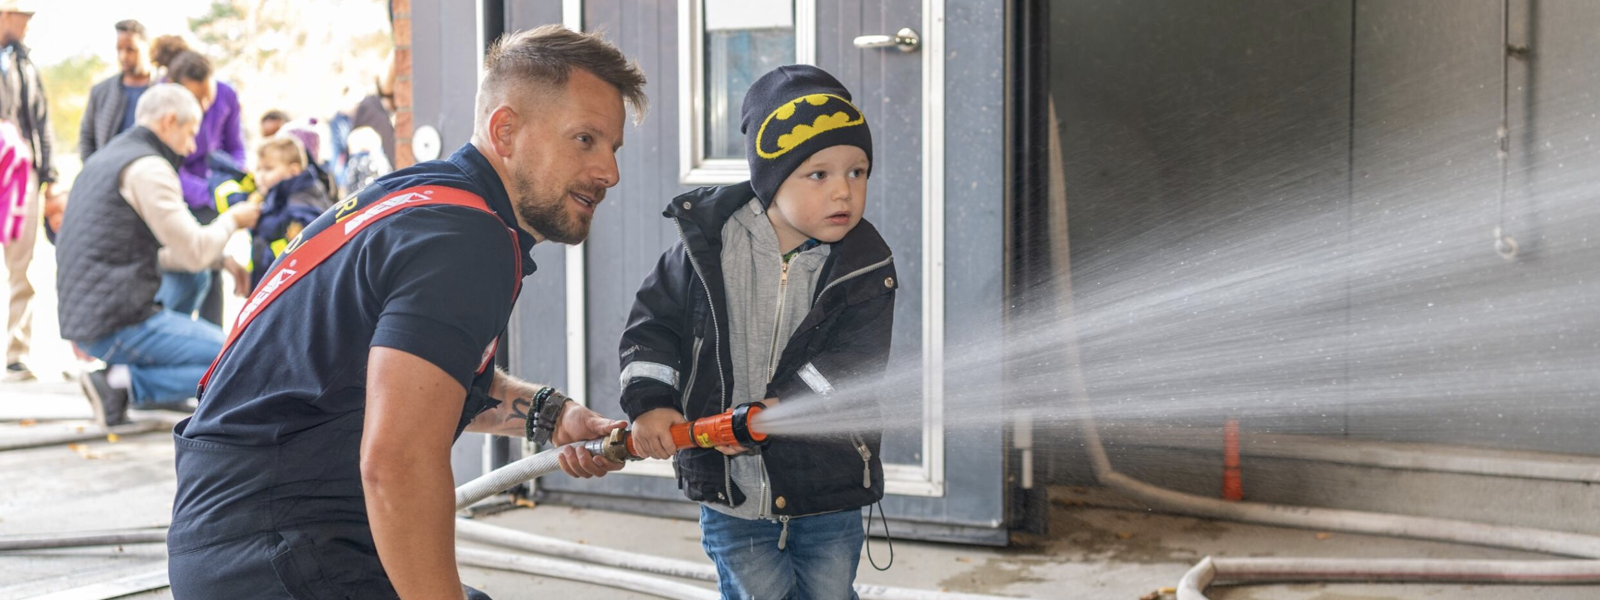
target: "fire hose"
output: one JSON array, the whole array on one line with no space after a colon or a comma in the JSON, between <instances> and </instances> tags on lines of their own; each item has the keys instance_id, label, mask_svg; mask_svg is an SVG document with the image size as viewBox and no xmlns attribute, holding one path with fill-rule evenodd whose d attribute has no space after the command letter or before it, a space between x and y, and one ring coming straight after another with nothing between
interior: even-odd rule
<instances>
[{"instance_id":1,"label":"fire hose","mask_svg":"<svg viewBox=\"0 0 1600 600\"><path fill-rule=\"evenodd\" d=\"M736 444L755 445L765 440L766 436L751 428L750 423L763 408L760 404L748 404L720 414L671 426L670 432L677 449L702 448ZM456 505L459 510L512 487L558 470L557 451L547 451L514 462L459 487L456 491ZM575 443L590 453L618 463L641 460L645 457L635 450L631 431L627 429L615 429L604 438Z\"/></svg>"}]
</instances>

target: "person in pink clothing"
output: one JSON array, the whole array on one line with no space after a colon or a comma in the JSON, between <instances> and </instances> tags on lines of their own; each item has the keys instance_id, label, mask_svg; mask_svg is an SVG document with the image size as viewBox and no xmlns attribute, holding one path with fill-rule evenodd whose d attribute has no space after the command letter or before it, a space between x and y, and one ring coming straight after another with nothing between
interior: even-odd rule
<instances>
[{"instance_id":1,"label":"person in pink clothing","mask_svg":"<svg viewBox=\"0 0 1600 600\"><path fill-rule=\"evenodd\" d=\"M30 150L31 162L23 207L23 224L17 239L3 246L8 283L7 288L8 305L4 381L24 381L36 378L22 361L31 346L34 287L26 273L33 257L41 197L50 203L60 202L59 195L54 188L56 171L52 163L53 143L45 91L38 69L31 60L29 47L24 43L33 12L26 2L19 0L0 0L0 120L13 124L18 130L22 144Z\"/></svg>"}]
</instances>

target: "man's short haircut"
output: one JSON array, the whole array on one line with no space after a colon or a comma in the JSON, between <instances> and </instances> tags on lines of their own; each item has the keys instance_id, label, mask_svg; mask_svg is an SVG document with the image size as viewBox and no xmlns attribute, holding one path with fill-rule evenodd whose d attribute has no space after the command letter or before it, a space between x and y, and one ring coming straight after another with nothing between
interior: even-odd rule
<instances>
[{"instance_id":1,"label":"man's short haircut","mask_svg":"<svg viewBox=\"0 0 1600 600\"><path fill-rule=\"evenodd\" d=\"M286 113L278 109L271 109L262 114L260 120L261 122L276 121L287 123L289 119Z\"/></svg>"},{"instance_id":2,"label":"man's short haircut","mask_svg":"<svg viewBox=\"0 0 1600 600\"><path fill-rule=\"evenodd\" d=\"M261 143L257 150L258 158L265 159L270 157L284 164L297 165L303 168L306 166L306 153L300 141L291 136L275 137Z\"/></svg>"},{"instance_id":3,"label":"man's short haircut","mask_svg":"<svg viewBox=\"0 0 1600 600\"><path fill-rule=\"evenodd\" d=\"M202 114L199 103L191 92L180 85L172 83L166 83L153 86L141 95L135 110L135 121L139 126L152 127L167 115L176 115L178 123L183 124L200 121Z\"/></svg>"},{"instance_id":4,"label":"man's short haircut","mask_svg":"<svg viewBox=\"0 0 1600 600\"><path fill-rule=\"evenodd\" d=\"M209 60L197 52L190 50L184 50L176 55L168 67L168 79L175 83L182 83L187 81L202 82L209 81L212 75L212 66Z\"/></svg>"},{"instance_id":5,"label":"man's short haircut","mask_svg":"<svg viewBox=\"0 0 1600 600\"><path fill-rule=\"evenodd\" d=\"M643 90L646 80L641 70L614 45L596 33L575 32L560 25L553 24L505 35L491 45L485 57L484 76L478 90L476 111L478 118L486 120L489 114L513 88L530 84L540 91L558 91L564 88L573 69L584 69L617 89L633 112L635 124L641 120L648 109L648 99Z\"/></svg>"},{"instance_id":6,"label":"man's short haircut","mask_svg":"<svg viewBox=\"0 0 1600 600\"><path fill-rule=\"evenodd\" d=\"M147 35L145 26L137 20L128 19L117 22L114 27L119 34L130 34L145 39Z\"/></svg>"}]
</instances>

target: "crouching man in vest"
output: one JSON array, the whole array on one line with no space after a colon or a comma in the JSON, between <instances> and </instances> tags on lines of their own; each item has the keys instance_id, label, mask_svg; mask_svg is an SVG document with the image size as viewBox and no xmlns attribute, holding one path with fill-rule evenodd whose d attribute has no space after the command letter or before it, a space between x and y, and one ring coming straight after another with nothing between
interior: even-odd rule
<instances>
[{"instance_id":1,"label":"crouching man in vest","mask_svg":"<svg viewBox=\"0 0 1600 600\"><path fill-rule=\"evenodd\" d=\"M538 241L576 244L586 238L594 211L619 178L615 153L622 144L628 104L642 112L644 76L604 38L553 26L509 35L488 51L478 88L473 139L447 159L426 162L388 174L311 222L274 262L246 302L212 372L202 379L198 412L175 428L177 489L168 543L170 580L175 599L443 599L485 596L462 586L455 560L452 443L464 431L547 439L556 444L597 438L622 425L577 405L550 387L522 382L493 366L524 277L535 271L528 253ZM622 467L569 446L559 462L574 477L600 476ZM539 303L553 292L532 287L525 300Z\"/></svg>"},{"instance_id":2,"label":"crouching man in vest","mask_svg":"<svg viewBox=\"0 0 1600 600\"><path fill-rule=\"evenodd\" d=\"M195 272L225 266L230 272L244 269L222 253L233 232L256 225L259 208L244 205L207 225L198 223L185 204L176 168L195 147L194 139L202 114L198 103L184 87L163 83L144 93L135 108L136 126L119 135L88 159L78 177L57 238L57 282L60 335L109 365L107 369L83 374L79 380L102 428L124 423L128 407L186 409L200 378L223 344L223 333L218 326L164 309L156 300L162 270Z\"/></svg>"}]
</instances>

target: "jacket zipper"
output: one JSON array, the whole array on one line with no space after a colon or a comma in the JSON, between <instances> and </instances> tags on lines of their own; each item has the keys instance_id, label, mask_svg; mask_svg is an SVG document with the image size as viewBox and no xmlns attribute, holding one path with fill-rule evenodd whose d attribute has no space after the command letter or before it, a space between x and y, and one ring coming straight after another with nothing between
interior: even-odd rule
<instances>
[{"instance_id":1,"label":"jacket zipper","mask_svg":"<svg viewBox=\"0 0 1600 600\"><path fill-rule=\"evenodd\" d=\"M707 297L713 327L716 368L721 386L720 395L720 412L727 412L727 398L728 390L720 359L720 347L721 335L715 312L715 306L710 289L703 276L703 271L694 258L682 229L680 218L673 217L673 222L679 234L680 240L684 245L685 252L697 276L701 278L702 285ZM724 454L725 499L731 507L732 500L731 479L731 459Z\"/></svg>"},{"instance_id":2,"label":"jacket zipper","mask_svg":"<svg viewBox=\"0 0 1600 600\"><path fill-rule=\"evenodd\" d=\"M769 384L774 373L778 352L778 343L780 334L782 330L783 315L789 269L789 260L783 260L781 267L780 284L777 305L777 312L769 357L768 378ZM769 516L769 481L765 470L764 457L758 456L758 464L760 468L762 487L761 499L762 503L757 518L765 518ZM784 546L781 540L780 549ZM786 527L784 535L786 538Z\"/></svg>"},{"instance_id":3,"label":"jacket zipper","mask_svg":"<svg viewBox=\"0 0 1600 600\"><path fill-rule=\"evenodd\" d=\"M785 550L789 531L788 529L790 517L786 516L782 516L778 518L782 525L782 529L779 537L777 546L779 550Z\"/></svg>"},{"instance_id":4,"label":"jacket zipper","mask_svg":"<svg viewBox=\"0 0 1600 600\"><path fill-rule=\"evenodd\" d=\"M863 460L863 488L871 489L871 482L870 461L872 454L866 443L861 439L859 435L852 435L852 437L857 449Z\"/></svg>"},{"instance_id":5,"label":"jacket zipper","mask_svg":"<svg viewBox=\"0 0 1600 600\"><path fill-rule=\"evenodd\" d=\"M780 336L782 330L787 282L789 273L789 263L786 259L782 264L781 269L780 284L777 305L777 310L769 357L768 377L769 384L775 372L776 361L778 357L778 348Z\"/></svg>"}]
</instances>

